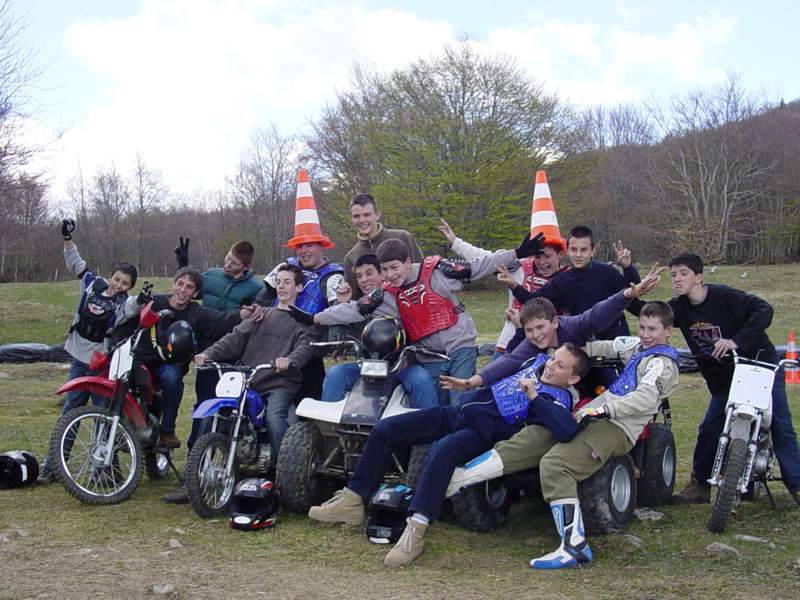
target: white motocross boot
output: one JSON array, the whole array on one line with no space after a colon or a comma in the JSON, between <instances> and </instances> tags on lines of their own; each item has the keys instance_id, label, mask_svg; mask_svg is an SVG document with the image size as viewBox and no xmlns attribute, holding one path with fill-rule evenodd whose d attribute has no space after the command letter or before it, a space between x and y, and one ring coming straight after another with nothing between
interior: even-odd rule
<instances>
[{"instance_id":1,"label":"white motocross boot","mask_svg":"<svg viewBox=\"0 0 800 600\"><path fill-rule=\"evenodd\" d=\"M478 483L502 476L504 467L501 456L493 449L480 455L464 465L464 467L457 467L454 471L446 491L446 497L448 498L458 493L464 488L474 485Z\"/></svg>"},{"instance_id":2,"label":"white motocross boot","mask_svg":"<svg viewBox=\"0 0 800 600\"><path fill-rule=\"evenodd\" d=\"M558 549L548 554L530 561L530 566L535 569L558 569L577 566L581 564L590 563L593 557L585 535L579 501L576 497L551 502L550 505L552 514L561 539L561 544Z\"/></svg>"}]
</instances>

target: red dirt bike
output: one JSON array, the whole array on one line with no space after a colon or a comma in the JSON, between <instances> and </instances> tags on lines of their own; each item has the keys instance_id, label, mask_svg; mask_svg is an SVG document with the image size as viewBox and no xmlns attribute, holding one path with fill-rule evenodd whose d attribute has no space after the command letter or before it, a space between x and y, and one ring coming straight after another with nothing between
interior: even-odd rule
<instances>
[{"instance_id":1,"label":"red dirt bike","mask_svg":"<svg viewBox=\"0 0 800 600\"><path fill-rule=\"evenodd\" d=\"M137 329L112 347L106 354L95 352L90 363L90 370L100 374L75 378L57 389L58 394L74 391L85 391L107 398L105 406L84 406L71 410L59 419L51 436L50 444L56 478L70 494L85 503L102 505L122 502L131 496L140 482L143 465L151 479L162 479L171 467L180 480L171 459L170 450L158 446L161 410L160 391L151 372L136 356L134 350L164 314L153 312L149 302L141 312Z\"/></svg>"}]
</instances>

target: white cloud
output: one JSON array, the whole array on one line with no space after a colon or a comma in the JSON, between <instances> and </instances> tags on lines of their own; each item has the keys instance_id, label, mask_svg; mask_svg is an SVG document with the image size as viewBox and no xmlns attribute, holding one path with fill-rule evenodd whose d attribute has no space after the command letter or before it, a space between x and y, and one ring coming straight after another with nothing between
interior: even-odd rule
<instances>
[{"instance_id":1,"label":"white cloud","mask_svg":"<svg viewBox=\"0 0 800 600\"><path fill-rule=\"evenodd\" d=\"M232 173L253 128L275 122L283 133L296 133L339 90L347 88L353 63L368 63L385 70L400 67L419 57L434 54L458 36L450 23L429 21L402 10L370 10L347 2L320 7L313 2L248 0L145 0L138 14L123 20L85 20L73 24L65 33L65 51L82 62L104 86L101 103L87 108L86 115L62 136L63 151L57 152L55 195L80 161L86 173L113 161L120 170L128 170L138 151L148 164L161 170L174 191L219 187L225 175ZM707 83L720 75L706 60L707 47L727 41L736 25L732 19L713 16L682 24L664 35L645 34L622 27L548 19L537 25L497 29L475 45L487 51L512 54L530 74L575 101L584 103L629 101L644 98L654 72L667 82L681 85Z\"/></svg>"}]
</instances>

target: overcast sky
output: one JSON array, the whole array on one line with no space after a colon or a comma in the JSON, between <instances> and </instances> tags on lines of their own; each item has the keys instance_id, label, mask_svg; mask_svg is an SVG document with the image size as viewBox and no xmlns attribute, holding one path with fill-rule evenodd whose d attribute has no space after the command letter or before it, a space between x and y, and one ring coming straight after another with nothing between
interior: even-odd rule
<instances>
[{"instance_id":1,"label":"overcast sky","mask_svg":"<svg viewBox=\"0 0 800 600\"><path fill-rule=\"evenodd\" d=\"M758 4L737 0L722 2L649 1L573 2L358 1L252 0L14 0L12 11L28 21L24 42L37 50L37 61L46 69L31 97L29 137L46 142L63 133L59 141L49 145L46 167L53 176L52 196L57 200L63 195L63 183L82 165L85 174L113 162L123 171L131 167L137 151L148 164L161 170L167 184L177 193L222 186L225 175L232 174L254 128L274 123L283 134L302 132L337 91L348 88L353 63L367 63L388 71L437 52L466 33L483 52L508 54L551 91L578 104L633 102L654 98L663 101L673 94L720 83L729 71L739 73L746 88L775 100L800 98L800 77L796 66L798 14L795 4L784 0Z\"/></svg>"}]
</instances>

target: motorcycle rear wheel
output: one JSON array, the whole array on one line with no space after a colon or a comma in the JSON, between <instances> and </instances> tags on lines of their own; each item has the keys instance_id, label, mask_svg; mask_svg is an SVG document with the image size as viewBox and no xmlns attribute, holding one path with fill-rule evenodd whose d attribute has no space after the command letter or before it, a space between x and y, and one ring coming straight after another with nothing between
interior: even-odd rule
<instances>
[{"instance_id":1,"label":"motorcycle rear wheel","mask_svg":"<svg viewBox=\"0 0 800 600\"><path fill-rule=\"evenodd\" d=\"M746 467L748 447L748 436L750 423L737 418L731 428L731 440L727 452L723 470L721 474L721 478L713 504L707 527L711 532L719 533L723 532L731 512L733 505L739 494L738 486Z\"/></svg>"},{"instance_id":2,"label":"motorcycle rear wheel","mask_svg":"<svg viewBox=\"0 0 800 600\"><path fill-rule=\"evenodd\" d=\"M229 437L217 432L204 434L196 441L189 454L185 468L185 480L191 505L197 514L205 518L214 518L225 514L231 501L237 478L238 466L234 458L233 473L227 473L226 467L230 450L230 442Z\"/></svg>"},{"instance_id":3,"label":"motorcycle rear wheel","mask_svg":"<svg viewBox=\"0 0 800 600\"><path fill-rule=\"evenodd\" d=\"M103 466L102 453L108 437L113 418L106 407L83 406L72 410L60 418L51 436L50 446L55 465L54 474L67 491L81 502L98 505L116 504L127 500L137 488L142 476L143 456L140 444L133 432L130 424L120 418L116 431L111 464Z\"/></svg>"}]
</instances>

